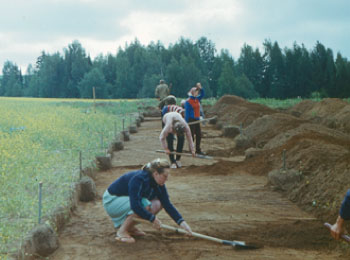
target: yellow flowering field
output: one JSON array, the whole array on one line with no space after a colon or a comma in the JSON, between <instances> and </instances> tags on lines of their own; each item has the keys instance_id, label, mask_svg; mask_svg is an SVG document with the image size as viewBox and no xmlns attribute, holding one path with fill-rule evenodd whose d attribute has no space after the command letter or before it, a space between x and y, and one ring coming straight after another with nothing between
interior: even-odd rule
<instances>
[{"instance_id":1,"label":"yellow flowering field","mask_svg":"<svg viewBox=\"0 0 350 260\"><path fill-rule=\"evenodd\" d=\"M0 97L0 246L0 259L4 259L8 252L16 251L19 246L18 242L22 241L29 230L38 223L39 208L38 204L39 182L43 182L42 191L42 216L48 215L57 207L66 205L69 197L73 182L79 179L79 151L81 151L83 160L83 168L92 165L95 156L104 152L110 142L115 138L115 134L121 131L123 119L125 120L125 128L133 119L131 115L137 116L137 107L155 101L149 100L97 100L95 108L92 100L52 99L10 98Z\"/></svg>"}]
</instances>

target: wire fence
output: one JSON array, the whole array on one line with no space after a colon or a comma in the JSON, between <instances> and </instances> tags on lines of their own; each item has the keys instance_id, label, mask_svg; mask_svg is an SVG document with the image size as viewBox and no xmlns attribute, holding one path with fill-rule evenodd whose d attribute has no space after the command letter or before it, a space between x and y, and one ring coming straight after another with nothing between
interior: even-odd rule
<instances>
[{"instance_id":1,"label":"wire fence","mask_svg":"<svg viewBox=\"0 0 350 260\"><path fill-rule=\"evenodd\" d=\"M33 149L25 159L28 163L6 166L6 162L2 156L0 156L0 260L9 258L7 257L19 251L29 232L32 229L39 223L48 218L58 208L68 208L75 190L75 184L81 177L83 168L96 168L95 157L107 154L109 144L115 140L120 138L120 131L126 130L140 113L123 114L122 123L115 121L112 129L96 132L88 130L94 142L88 146L79 148L65 147L59 147L49 150L42 148ZM18 147L14 147L12 152L15 150L18 156L23 156ZM33 160L33 158L40 158L40 162ZM2 150L0 145L0 155Z\"/></svg>"}]
</instances>

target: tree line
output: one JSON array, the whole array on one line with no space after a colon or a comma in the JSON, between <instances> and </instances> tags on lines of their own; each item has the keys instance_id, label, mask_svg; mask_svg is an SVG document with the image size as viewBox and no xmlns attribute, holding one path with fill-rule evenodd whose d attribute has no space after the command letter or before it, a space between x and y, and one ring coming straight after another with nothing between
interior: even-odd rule
<instances>
[{"instance_id":1,"label":"tree line","mask_svg":"<svg viewBox=\"0 0 350 260\"><path fill-rule=\"evenodd\" d=\"M112 98L141 98L154 97L154 90L161 78L172 84L172 94L181 97L185 97L187 92L197 82L201 82L206 91L206 97L219 97L226 94L232 94L247 98L275 98L282 99L299 97L308 98L313 96L346 98L350 96L350 62L338 52L335 58L332 50L317 42L313 49L309 50L303 45L294 44L292 48L281 49L277 41L264 40L262 51L247 44L243 45L239 58L235 60L227 50L217 51L214 43L206 37L202 37L196 41L180 38L175 44L171 44L166 49L161 42L152 42L146 46L142 45L137 39L123 48L119 48L116 54L100 55L92 60L78 41L74 41L63 49L63 53L57 52L53 54L42 52L38 58L35 65L29 65L24 75L16 64L10 61L6 61L3 66L0 82L0 96L60 98L92 98L92 88L95 87L97 98L105 99Z\"/></svg>"}]
</instances>

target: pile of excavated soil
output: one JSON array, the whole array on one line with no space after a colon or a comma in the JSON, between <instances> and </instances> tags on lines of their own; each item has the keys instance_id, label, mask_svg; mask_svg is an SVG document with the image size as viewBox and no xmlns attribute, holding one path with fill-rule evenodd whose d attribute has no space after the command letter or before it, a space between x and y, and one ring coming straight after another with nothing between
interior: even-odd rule
<instances>
[{"instance_id":1,"label":"pile of excavated soil","mask_svg":"<svg viewBox=\"0 0 350 260\"><path fill-rule=\"evenodd\" d=\"M208 109L207 116L210 117L214 116L218 116L218 122L224 125L241 125L245 127L251 124L256 119L265 115L276 113L277 111L273 110L266 106L254 103L249 102L240 97L228 95L220 98L214 106L210 109Z\"/></svg>"},{"instance_id":2,"label":"pile of excavated soil","mask_svg":"<svg viewBox=\"0 0 350 260\"><path fill-rule=\"evenodd\" d=\"M285 150L285 163L287 170L293 169L299 171L301 175L301 180L285 193L288 198L302 206L306 210L311 212L324 220L334 219L338 213L341 202L347 189L349 189L350 161L350 140L347 129L350 129L350 104L340 99L326 99L320 102L304 100L284 113L245 100L234 96L223 96L209 111L209 115L217 115L220 121L226 124L244 124L243 132L251 141L253 147L263 149L258 154L240 163L226 162L220 162L214 165L210 166L215 174L224 174L235 171L245 172L256 175L267 175L271 170L283 168L283 151ZM227 156L234 154L231 150L227 150Z\"/></svg>"},{"instance_id":3,"label":"pile of excavated soil","mask_svg":"<svg viewBox=\"0 0 350 260\"><path fill-rule=\"evenodd\" d=\"M287 108L287 112L293 115L294 116L298 117L302 117L306 112L311 110L315 104L317 102L310 100L304 100L300 102L292 107L288 109Z\"/></svg>"},{"instance_id":4,"label":"pile of excavated soil","mask_svg":"<svg viewBox=\"0 0 350 260\"><path fill-rule=\"evenodd\" d=\"M302 120L290 115L286 114L278 113L266 115L256 119L254 122L244 129L244 134L259 148L263 148L266 143L276 136L282 134L291 129L297 128L301 124L307 122L304 120Z\"/></svg>"},{"instance_id":5,"label":"pile of excavated soil","mask_svg":"<svg viewBox=\"0 0 350 260\"><path fill-rule=\"evenodd\" d=\"M309 101L311 100L305 100L296 105L288 110L288 112L295 116L317 123L327 126L327 127L337 129L350 134L350 104L347 102L340 99L334 98L329 98L323 100L319 102Z\"/></svg>"}]
</instances>

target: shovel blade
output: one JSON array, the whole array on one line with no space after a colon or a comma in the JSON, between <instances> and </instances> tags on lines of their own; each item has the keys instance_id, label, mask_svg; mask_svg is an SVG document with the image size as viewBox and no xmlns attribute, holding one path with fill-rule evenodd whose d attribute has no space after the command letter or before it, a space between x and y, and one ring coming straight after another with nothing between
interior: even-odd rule
<instances>
[{"instance_id":1,"label":"shovel blade","mask_svg":"<svg viewBox=\"0 0 350 260\"><path fill-rule=\"evenodd\" d=\"M222 244L229 245L233 246L234 249L239 250L250 250L262 248L262 246L248 243L248 245L246 242L242 241L233 241L223 240Z\"/></svg>"}]
</instances>

